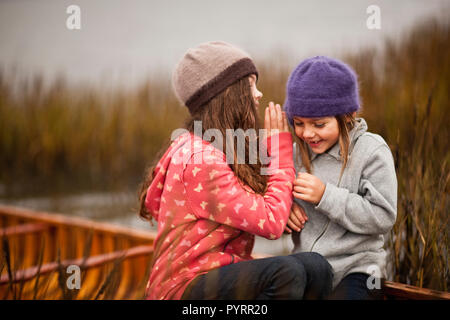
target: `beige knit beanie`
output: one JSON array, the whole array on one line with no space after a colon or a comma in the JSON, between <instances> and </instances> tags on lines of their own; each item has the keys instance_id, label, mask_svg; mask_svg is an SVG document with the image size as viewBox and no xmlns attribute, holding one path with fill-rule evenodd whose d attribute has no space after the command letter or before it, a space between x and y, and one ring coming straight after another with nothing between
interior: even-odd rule
<instances>
[{"instance_id":1,"label":"beige knit beanie","mask_svg":"<svg viewBox=\"0 0 450 320\"><path fill-rule=\"evenodd\" d=\"M179 100L188 107L191 114L195 112L201 106L208 102L218 94L240 79L251 74L258 74L256 68L249 55L240 49L230 44L223 42L217 41L200 44L198 47L189 49L175 68L172 79L174 90Z\"/></svg>"}]
</instances>

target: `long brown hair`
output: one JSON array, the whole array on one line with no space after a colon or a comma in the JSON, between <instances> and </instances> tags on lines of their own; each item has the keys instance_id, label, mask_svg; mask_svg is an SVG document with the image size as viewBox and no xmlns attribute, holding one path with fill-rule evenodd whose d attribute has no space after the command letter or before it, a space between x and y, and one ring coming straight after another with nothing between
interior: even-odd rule
<instances>
[{"instance_id":1,"label":"long brown hair","mask_svg":"<svg viewBox=\"0 0 450 320\"><path fill-rule=\"evenodd\" d=\"M202 127L202 134L209 129L217 129L222 133L222 137L227 137L226 132L227 129L241 129L245 131L248 129L256 129L256 133L259 133L260 124L255 102L252 94L248 77L244 77L232 85L216 96L188 118L184 126L189 132L194 132L194 121L201 121ZM256 165L247 162L243 163L237 159L237 145L233 143L234 147L234 163L229 165L241 183L250 187L255 193L264 194L267 188L267 176L260 173L262 165L258 156ZM155 162L147 171L139 192L140 207L139 214L143 218L151 221L151 215L147 210L145 206L145 201L147 190L151 183L154 177ZM246 135L245 150L246 159L249 158L249 139ZM160 151L155 161L157 161L167 148L168 143ZM223 152L226 152L227 139L223 139ZM256 139L259 140L258 134Z\"/></svg>"},{"instance_id":2,"label":"long brown hair","mask_svg":"<svg viewBox=\"0 0 450 320\"><path fill-rule=\"evenodd\" d=\"M338 123L339 133L339 142L342 165L340 174L340 178L341 178L347 164L349 155L350 141L350 136L349 134L351 130L355 125L355 119L352 112L347 114L339 115L335 116ZM303 166L308 173L312 173L311 156L307 144L303 140L299 138L294 134L294 139L296 140L297 152L297 156L295 160L299 166Z\"/></svg>"}]
</instances>

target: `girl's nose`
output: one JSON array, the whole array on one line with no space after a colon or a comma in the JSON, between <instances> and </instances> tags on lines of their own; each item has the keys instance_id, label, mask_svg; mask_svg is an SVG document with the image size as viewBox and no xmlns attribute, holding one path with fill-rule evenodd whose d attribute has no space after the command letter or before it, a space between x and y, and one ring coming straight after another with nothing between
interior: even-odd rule
<instances>
[{"instance_id":1,"label":"girl's nose","mask_svg":"<svg viewBox=\"0 0 450 320\"><path fill-rule=\"evenodd\" d=\"M260 100L261 99L263 95L262 92L261 92L258 90L256 90L255 98L256 100Z\"/></svg>"},{"instance_id":2,"label":"girl's nose","mask_svg":"<svg viewBox=\"0 0 450 320\"><path fill-rule=\"evenodd\" d=\"M303 136L306 140L307 139L314 137L314 133L311 129L305 128L303 132Z\"/></svg>"}]
</instances>

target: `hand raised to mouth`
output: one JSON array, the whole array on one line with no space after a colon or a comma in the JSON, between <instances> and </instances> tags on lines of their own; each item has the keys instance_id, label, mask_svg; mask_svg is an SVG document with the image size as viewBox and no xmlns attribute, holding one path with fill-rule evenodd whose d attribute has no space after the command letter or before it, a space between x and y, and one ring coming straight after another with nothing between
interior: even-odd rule
<instances>
[{"instance_id":1,"label":"hand raised to mouth","mask_svg":"<svg viewBox=\"0 0 450 320\"><path fill-rule=\"evenodd\" d=\"M274 134L282 132L289 132L289 127L287 121L286 113L282 110L280 105L278 104L275 105L273 102L269 102L269 106L265 108L265 113L264 128L268 137Z\"/></svg>"}]
</instances>

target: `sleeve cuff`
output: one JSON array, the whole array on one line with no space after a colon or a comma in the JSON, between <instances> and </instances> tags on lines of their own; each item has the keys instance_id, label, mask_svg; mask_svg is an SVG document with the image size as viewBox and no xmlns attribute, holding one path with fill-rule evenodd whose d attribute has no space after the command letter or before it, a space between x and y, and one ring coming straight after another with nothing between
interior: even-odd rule
<instances>
[{"instance_id":1,"label":"sleeve cuff","mask_svg":"<svg viewBox=\"0 0 450 320\"><path fill-rule=\"evenodd\" d=\"M290 132L280 132L282 133L275 134L271 136L266 139L266 145L268 154L271 158L270 168L273 169L292 167L294 166L293 159L293 141Z\"/></svg>"},{"instance_id":2,"label":"sleeve cuff","mask_svg":"<svg viewBox=\"0 0 450 320\"><path fill-rule=\"evenodd\" d=\"M315 208L326 214L329 218L333 218L334 220L338 220L339 213L344 209L345 211L345 205L347 197L349 192L347 189L341 188L327 182L326 186L325 191L319 203Z\"/></svg>"}]
</instances>

